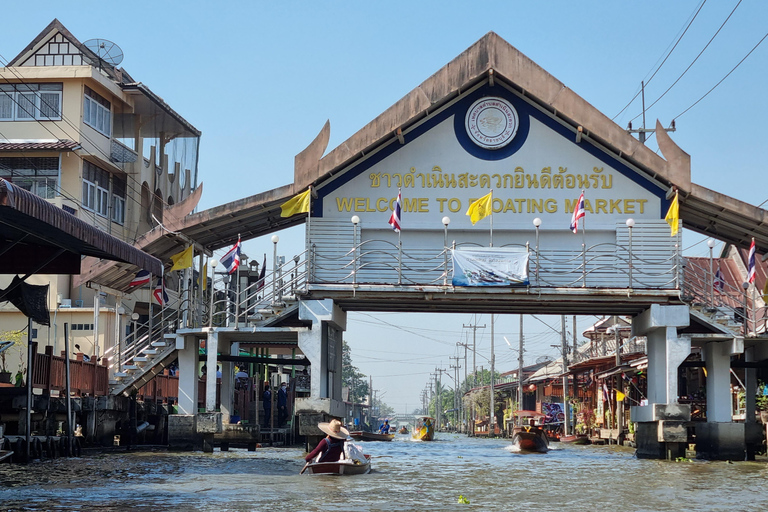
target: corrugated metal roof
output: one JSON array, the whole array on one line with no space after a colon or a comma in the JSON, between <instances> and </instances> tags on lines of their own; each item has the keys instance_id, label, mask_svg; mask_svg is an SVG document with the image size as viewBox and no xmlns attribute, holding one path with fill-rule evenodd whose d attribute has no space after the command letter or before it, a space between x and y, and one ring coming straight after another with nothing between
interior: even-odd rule
<instances>
[{"instance_id":1,"label":"corrugated metal roof","mask_svg":"<svg viewBox=\"0 0 768 512\"><path fill-rule=\"evenodd\" d=\"M160 260L90 225L39 197L0 178L0 239L5 250L0 254L0 267L5 274L24 273L51 273L60 274L80 272L80 256L84 255L126 262L157 275L161 274L162 268Z\"/></svg>"}]
</instances>

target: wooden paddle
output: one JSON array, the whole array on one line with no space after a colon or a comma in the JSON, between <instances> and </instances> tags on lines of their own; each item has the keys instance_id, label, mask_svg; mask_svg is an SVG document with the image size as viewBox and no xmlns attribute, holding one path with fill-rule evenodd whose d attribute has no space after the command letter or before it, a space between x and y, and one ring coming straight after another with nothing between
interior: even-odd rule
<instances>
[{"instance_id":1,"label":"wooden paddle","mask_svg":"<svg viewBox=\"0 0 768 512\"><path fill-rule=\"evenodd\" d=\"M310 463L311 462L306 462L306 463L300 472L300 475L304 473Z\"/></svg>"}]
</instances>

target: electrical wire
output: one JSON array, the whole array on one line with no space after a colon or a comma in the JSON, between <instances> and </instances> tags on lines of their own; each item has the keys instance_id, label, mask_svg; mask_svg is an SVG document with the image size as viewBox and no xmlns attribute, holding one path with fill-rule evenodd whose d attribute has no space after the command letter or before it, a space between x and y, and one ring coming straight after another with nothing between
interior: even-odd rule
<instances>
[{"instance_id":1,"label":"electrical wire","mask_svg":"<svg viewBox=\"0 0 768 512\"><path fill-rule=\"evenodd\" d=\"M754 51L767 37L768 39L768 33L766 33L760 40L729 72L708 91L691 105L679 114L673 118L677 119L687 112L697 104L705 98L737 69ZM765 203L764 201L761 205Z\"/></svg>"},{"instance_id":2,"label":"electrical wire","mask_svg":"<svg viewBox=\"0 0 768 512\"><path fill-rule=\"evenodd\" d=\"M645 112L649 110L663 98L685 75L709 46L717 36L730 19L743 0L739 0L736 5L715 33L703 48L683 72L658 98L645 109ZM642 112L630 120L630 122L635 120L644 114Z\"/></svg>"},{"instance_id":3,"label":"electrical wire","mask_svg":"<svg viewBox=\"0 0 768 512\"><path fill-rule=\"evenodd\" d=\"M672 47L655 70L649 79L644 84L646 87L651 82L661 68L666 62L689 29L703 7L707 0L703 0L690 19L682 32L674 43ZM640 88L630 101L612 118L612 122L627 109L642 92L642 88Z\"/></svg>"}]
</instances>

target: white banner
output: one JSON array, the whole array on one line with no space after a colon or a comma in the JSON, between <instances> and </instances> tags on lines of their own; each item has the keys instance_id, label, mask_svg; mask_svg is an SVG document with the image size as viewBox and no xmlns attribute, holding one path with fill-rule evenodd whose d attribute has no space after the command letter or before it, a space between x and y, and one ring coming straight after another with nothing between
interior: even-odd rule
<instances>
[{"instance_id":1,"label":"white banner","mask_svg":"<svg viewBox=\"0 0 768 512\"><path fill-rule=\"evenodd\" d=\"M457 286L505 286L528 285L528 253L525 249L509 248L473 248L452 250L453 270L453 276L452 285Z\"/></svg>"}]
</instances>

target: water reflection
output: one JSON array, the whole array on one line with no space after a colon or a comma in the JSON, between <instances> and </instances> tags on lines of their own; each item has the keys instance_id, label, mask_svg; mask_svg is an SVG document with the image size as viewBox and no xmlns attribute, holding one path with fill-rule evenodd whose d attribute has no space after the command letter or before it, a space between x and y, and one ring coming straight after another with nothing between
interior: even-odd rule
<instances>
[{"instance_id":1,"label":"water reflection","mask_svg":"<svg viewBox=\"0 0 768 512\"><path fill-rule=\"evenodd\" d=\"M392 442L361 443L374 458L372 474L352 477L297 475L304 464L301 448L262 448L254 452L235 450L211 454L154 452L96 454L77 459L60 459L25 465L0 465L0 505L3 510L41 510L150 511L183 510L190 511L443 510L472 510L591 511L608 504L623 511L722 510L763 510L768 508L768 465L764 460L754 463L700 462L676 463L635 459L631 450L614 447L555 445L548 454L522 454L511 451L509 440L469 439L463 436L442 434L436 442L413 442L401 435ZM470 504L457 504L459 494L469 498Z\"/></svg>"}]
</instances>

